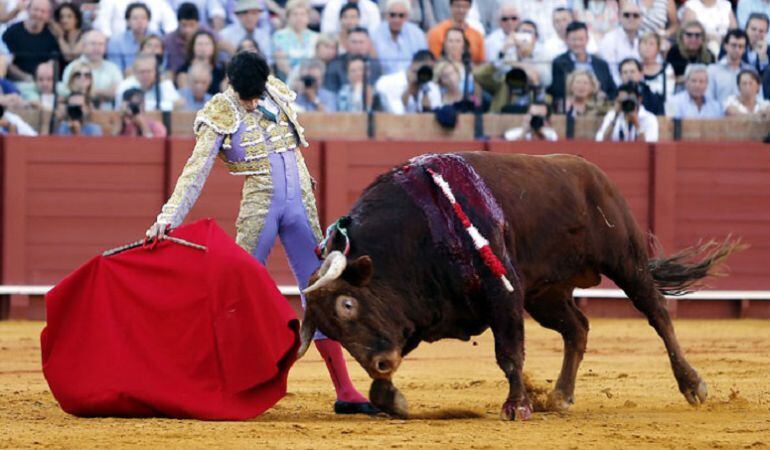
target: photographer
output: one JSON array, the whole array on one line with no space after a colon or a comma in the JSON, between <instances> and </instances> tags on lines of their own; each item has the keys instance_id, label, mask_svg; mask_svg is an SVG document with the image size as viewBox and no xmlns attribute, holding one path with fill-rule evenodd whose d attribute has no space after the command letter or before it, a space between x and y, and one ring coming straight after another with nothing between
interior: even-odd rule
<instances>
[{"instance_id":1,"label":"photographer","mask_svg":"<svg viewBox=\"0 0 770 450\"><path fill-rule=\"evenodd\" d=\"M327 90L322 87L325 67L323 62L318 59L310 59L301 62L295 75L289 84L298 94L294 104L302 111L336 112L336 97L334 93Z\"/></svg>"},{"instance_id":2,"label":"photographer","mask_svg":"<svg viewBox=\"0 0 770 450\"><path fill-rule=\"evenodd\" d=\"M147 116L144 109L145 102L144 93L140 88L130 88L122 94L120 130L118 135L123 136L135 137L139 136L151 138L164 137L167 135L166 128L162 123Z\"/></svg>"},{"instance_id":3,"label":"photographer","mask_svg":"<svg viewBox=\"0 0 770 450\"><path fill-rule=\"evenodd\" d=\"M94 123L86 121L90 113L90 109L86 101L85 95L78 93L71 93L64 103L66 110L65 117L61 122L56 132L56 135L67 136L102 136L102 130L100 126Z\"/></svg>"},{"instance_id":4,"label":"photographer","mask_svg":"<svg viewBox=\"0 0 770 450\"><path fill-rule=\"evenodd\" d=\"M550 125L551 110L547 104L541 101L533 101L529 106L528 112L523 118L523 126L511 129L505 132L503 138L509 141L515 141L519 140L534 141L538 140L545 141L557 141L558 137L557 133Z\"/></svg>"},{"instance_id":5,"label":"photographer","mask_svg":"<svg viewBox=\"0 0 770 450\"><path fill-rule=\"evenodd\" d=\"M642 104L643 91L641 85L635 82L628 82L621 85L618 89L618 95L615 101L615 107L605 115L601 126L596 135L596 141L619 141L658 142L659 128L657 119L653 114L646 110Z\"/></svg>"},{"instance_id":6,"label":"photographer","mask_svg":"<svg viewBox=\"0 0 770 450\"><path fill-rule=\"evenodd\" d=\"M401 99L406 113L415 113L430 112L442 105L441 92L437 83L433 81L435 60L432 54L427 50L422 50L415 53L412 62L406 72L407 82L407 86L402 95Z\"/></svg>"}]
</instances>

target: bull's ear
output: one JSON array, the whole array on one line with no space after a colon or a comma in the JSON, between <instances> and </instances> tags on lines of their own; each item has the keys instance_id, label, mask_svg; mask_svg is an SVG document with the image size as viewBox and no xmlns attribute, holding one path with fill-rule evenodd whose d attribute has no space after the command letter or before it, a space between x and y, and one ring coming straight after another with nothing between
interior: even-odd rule
<instances>
[{"instance_id":1,"label":"bull's ear","mask_svg":"<svg viewBox=\"0 0 770 450\"><path fill-rule=\"evenodd\" d=\"M342 278L354 286L361 287L368 285L373 273L373 264L371 258L367 254L352 261L349 261L345 270L343 273Z\"/></svg>"}]
</instances>

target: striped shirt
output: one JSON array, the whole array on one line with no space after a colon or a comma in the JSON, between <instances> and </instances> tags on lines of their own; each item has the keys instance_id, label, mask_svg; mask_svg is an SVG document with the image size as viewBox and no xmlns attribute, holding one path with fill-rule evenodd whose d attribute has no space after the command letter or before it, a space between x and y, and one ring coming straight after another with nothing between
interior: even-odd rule
<instances>
[{"instance_id":1,"label":"striped shirt","mask_svg":"<svg viewBox=\"0 0 770 450\"><path fill-rule=\"evenodd\" d=\"M638 2L642 13L641 33L653 32L657 33L666 29L667 19L667 0L653 0L649 7L645 5L644 1Z\"/></svg>"}]
</instances>

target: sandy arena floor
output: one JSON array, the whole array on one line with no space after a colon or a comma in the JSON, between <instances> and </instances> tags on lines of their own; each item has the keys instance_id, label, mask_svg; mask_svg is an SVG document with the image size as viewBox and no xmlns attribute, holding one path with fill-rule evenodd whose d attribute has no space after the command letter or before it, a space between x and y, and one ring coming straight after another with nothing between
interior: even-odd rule
<instances>
[{"instance_id":1,"label":"sandy arena floor","mask_svg":"<svg viewBox=\"0 0 770 450\"><path fill-rule=\"evenodd\" d=\"M678 321L676 325L683 348L709 385L709 402L701 408L691 408L678 392L661 343L650 327L643 320L593 320L588 352L579 373L575 405L569 413L536 413L528 423L509 423L498 420L498 411L508 389L494 360L491 336L488 332L473 342L446 341L420 347L402 364L395 381L409 401L411 413L441 416L444 409L458 409L477 413L481 418L442 420L392 420L385 418L339 417L330 413L334 393L322 362L314 350L294 368L289 381L290 394L272 410L252 421L220 423L170 420L78 419L62 412L48 390L39 365L39 333L44 324L28 322L0 322L0 448L114 448L118 447L175 448L254 448L273 447L326 449L343 447L386 448L622 448L770 448L770 321ZM561 363L561 339L554 333L527 322L527 372L537 387L548 387L556 377ZM368 391L368 378L356 363L350 362L354 379L361 390Z\"/></svg>"}]
</instances>

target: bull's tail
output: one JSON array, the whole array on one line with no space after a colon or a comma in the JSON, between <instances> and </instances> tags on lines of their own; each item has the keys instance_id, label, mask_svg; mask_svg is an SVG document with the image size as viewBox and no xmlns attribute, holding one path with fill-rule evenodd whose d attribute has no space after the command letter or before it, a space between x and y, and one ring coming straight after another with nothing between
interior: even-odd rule
<instances>
[{"instance_id":1,"label":"bull's tail","mask_svg":"<svg viewBox=\"0 0 770 450\"><path fill-rule=\"evenodd\" d=\"M708 276L726 276L726 268L722 264L731 253L747 249L748 245L741 243L740 239L732 239L729 235L722 243L712 240L685 249L669 257L662 256L649 261L649 267L658 291L665 295L683 295L703 287L702 280Z\"/></svg>"}]
</instances>

